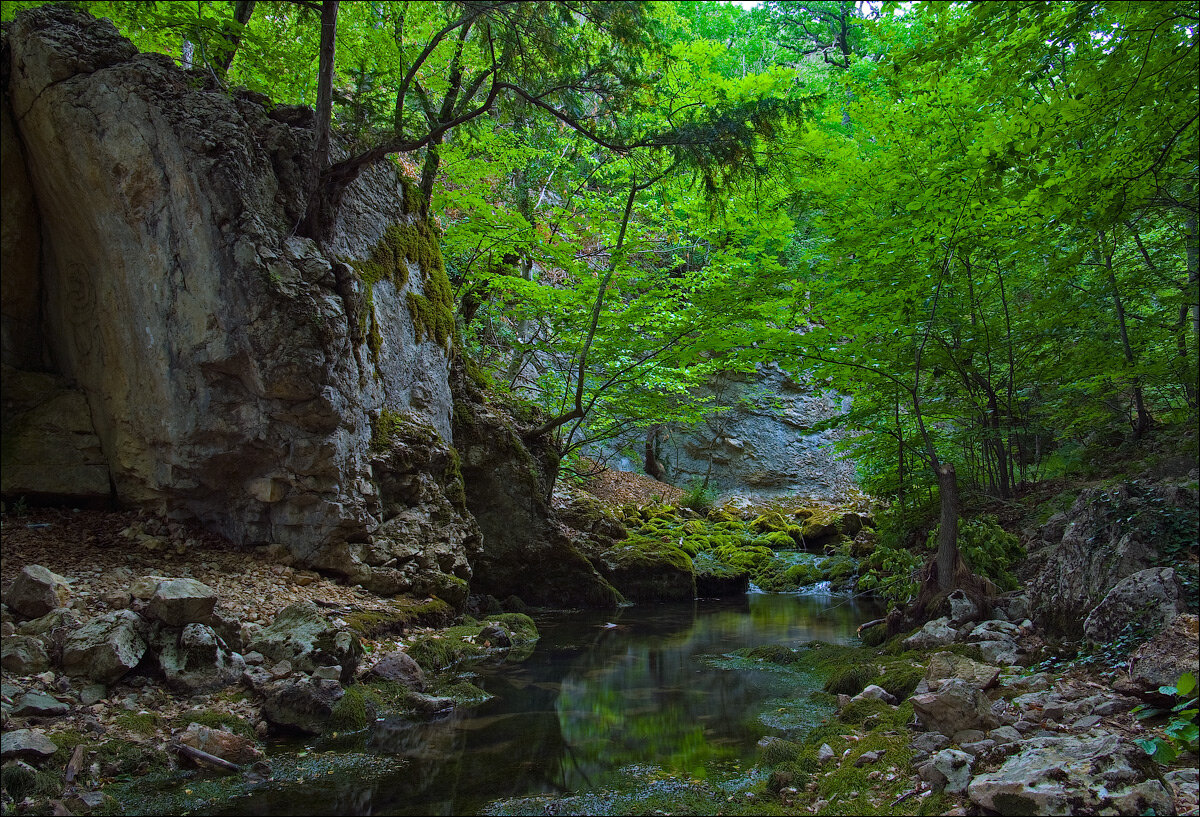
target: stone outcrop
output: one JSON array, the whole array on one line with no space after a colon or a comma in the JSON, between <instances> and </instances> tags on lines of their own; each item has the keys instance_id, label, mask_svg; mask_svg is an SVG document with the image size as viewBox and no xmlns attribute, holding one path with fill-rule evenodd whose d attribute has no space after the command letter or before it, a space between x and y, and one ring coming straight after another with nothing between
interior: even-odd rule
<instances>
[{"instance_id":1,"label":"stone outcrop","mask_svg":"<svg viewBox=\"0 0 1200 817\"><path fill-rule=\"evenodd\" d=\"M504 598L515 595L527 603L559 607L614 607L623 599L572 540L565 527L555 519L550 503L552 480L558 464L558 455L548 443L528 444L522 440L519 427L508 416L470 398L470 386L460 379L455 390L461 396L456 405L454 435L460 455L467 507L478 522L486 545L474 562L473 592Z\"/></svg>"},{"instance_id":2,"label":"stone outcrop","mask_svg":"<svg viewBox=\"0 0 1200 817\"><path fill-rule=\"evenodd\" d=\"M1183 587L1172 568L1152 568L1129 575L1113 586L1084 622L1084 634L1093 643L1104 643L1114 640L1124 632L1157 633L1187 609Z\"/></svg>"},{"instance_id":3,"label":"stone outcrop","mask_svg":"<svg viewBox=\"0 0 1200 817\"><path fill-rule=\"evenodd\" d=\"M1036 624L1048 631L1073 638L1082 637L1088 615L1120 581L1136 573L1161 566L1168 537L1176 534L1194 542L1198 499L1195 485L1162 483L1152 484L1131 481L1111 488L1085 488L1068 512L1053 516L1037 535L1041 542L1032 542L1022 572L1027 577L1031 616Z\"/></svg>"},{"instance_id":4,"label":"stone outcrop","mask_svg":"<svg viewBox=\"0 0 1200 817\"><path fill-rule=\"evenodd\" d=\"M838 500L855 486L854 463L833 453L832 443L844 433L821 424L847 411L850 399L807 380L793 377L771 363L750 373L725 373L713 379L698 395L710 398L711 411L705 419L691 426L672 424L659 430L655 446L663 480L679 487L701 482L718 493L735 490L762 496L800 496L815 500ZM627 459L618 452L622 449L644 450L645 439L621 440L610 447L610 466L642 472L644 463Z\"/></svg>"},{"instance_id":5,"label":"stone outcrop","mask_svg":"<svg viewBox=\"0 0 1200 817\"><path fill-rule=\"evenodd\" d=\"M107 22L57 5L21 11L5 30L3 362L37 374L5 375L5 385L29 381L32 406L6 417L2 492L112 498L175 518L193 518L238 543L284 543L299 560L386 592L436 593L461 606L479 531L453 495L462 490L450 461L452 403L448 379L452 344L445 330L445 275L430 227L410 212L404 182L387 163L369 169L351 186L325 246L294 234L307 199L305 170L315 141L311 109L276 105L257 93L220 89L205 73L180 70L165 56L140 53ZM398 416L422 432L409 441L406 457L384 440ZM44 455L43 466L35 481L26 466ZM25 432L10 446L9 426Z\"/></svg>"}]
</instances>

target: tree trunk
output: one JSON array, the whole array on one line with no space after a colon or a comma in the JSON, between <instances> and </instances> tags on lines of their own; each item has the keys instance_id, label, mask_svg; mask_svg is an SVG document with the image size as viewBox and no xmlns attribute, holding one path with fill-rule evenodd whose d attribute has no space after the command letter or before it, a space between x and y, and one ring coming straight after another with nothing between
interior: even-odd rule
<instances>
[{"instance_id":1,"label":"tree trunk","mask_svg":"<svg viewBox=\"0 0 1200 817\"><path fill-rule=\"evenodd\" d=\"M1112 253L1103 253L1102 258L1111 287L1125 361L1128 366L1133 367L1136 362L1129 339L1124 309L1112 263ZM1135 374L1132 379L1135 410L1135 418L1133 428L1134 439L1140 439L1150 429L1152 422L1144 403L1143 392L1139 379ZM1104 233L1100 232L1099 238L1102 245L1104 240Z\"/></svg>"},{"instance_id":2,"label":"tree trunk","mask_svg":"<svg viewBox=\"0 0 1200 817\"><path fill-rule=\"evenodd\" d=\"M332 124L332 91L336 38L336 22L339 0L323 0L321 7L321 30L319 52L317 98L315 113L316 143L310 166L310 200L304 220L303 234L320 242L327 236L332 225L328 223L336 214L336 205L329 191L332 189L323 176L330 165L330 151Z\"/></svg>"},{"instance_id":3,"label":"tree trunk","mask_svg":"<svg viewBox=\"0 0 1200 817\"><path fill-rule=\"evenodd\" d=\"M665 470L657 456L658 438L661 425L657 424L650 427L647 431L645 441L645 472L658 481L663 481L665 474Z\"/></svg>"},{"instance_id":4,"label":"tree trunk","mask_svg":"<svg viewBox=\"0 0 1200 817\"><path fill-rule=\"evenodd\" d=\"M959 496L955 469L952 463L942 463L936 469L940 498L940 522L936 560L938 589L942 591L950 590L954 583L955 568L959 558L957 543L957 523L959 515Z\"/></svg>"}]
</instances>

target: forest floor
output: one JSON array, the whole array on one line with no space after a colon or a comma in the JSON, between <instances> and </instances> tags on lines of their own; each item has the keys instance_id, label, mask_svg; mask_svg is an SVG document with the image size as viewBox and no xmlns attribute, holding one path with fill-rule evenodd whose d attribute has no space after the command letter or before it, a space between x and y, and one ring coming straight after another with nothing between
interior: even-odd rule
<instances>
[{"instance_id":1,"label":"forest floor","mask_svg":"<svg viewBox=\"0 0 1200 817\"><path fill-rule=\"evenodd\" d=\"M387 611L395 602L307 571L280 564L279 555L265 547L244 549L189 524L167 523L133 512L39 508L5 513L0 521L0 586L7 586L24 565L39 564L71 580L71 605L81 622L128 602L130 580L147 575L195 578L217 591L220 612L244 622L267 625L281 609L294 602L309 601L366 611ZM93 701L81 696L80 682L49 670L35 677L14 678L5 671L2 698L11 706L19 692L39 691L77 701L66 715L55 717L8 717L3 730L30 728L84 735L93 749L108 742L159 757L168 752L173 736L201 713L215 709L256 725L262 723L258 707L243 695L225 694L178 697L159 684L140 675L132 682L116 682ZM610 504L678 501L683 491L640 474L606 471L591 479L585 489ZM787 801L722 803L722 812L731 813L806 813L828 809L802 790ZM86 805L69 799L70 787L15 803L19 813L57 813L83 813ZM1098 664L1057 673L1056 683L1108 686L1111 668ZM938 804L948 814L971 814L967 799L939 795ZM100 786L113 781L112 769L93 767L92 781ZM1126 715L1115 727L1131 736L1140 732L1141 726ZM877 780L864 783L865 797L876 784L883 799L896 785ZM371 651L396 649L400 636L369 643ZM1177 798L1175 814L1197 814L1195 802ZM905 809L884 809L881 813L910 813Z\"/></svg>"}]
</instances>

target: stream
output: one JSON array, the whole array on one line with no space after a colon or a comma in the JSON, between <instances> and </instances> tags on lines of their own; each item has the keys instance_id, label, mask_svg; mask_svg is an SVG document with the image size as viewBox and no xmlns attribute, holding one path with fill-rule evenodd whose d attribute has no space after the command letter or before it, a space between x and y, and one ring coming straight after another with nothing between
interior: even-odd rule
<instances>
[{"instance_id":1,"label":"stream","mask_svg":"<svg viewBox=\"0 0 1200 817\"><path fill-rule=\"evenodd\" d=\"M766 734L793 735L823 718L831 710L806 700L807 693L820 687L814 677L727 655L741 648L773 643L793 647L815 640L843 643L853 638L857 625L882 613L879 602L826 595L750 593L740 597L675 605L640 605L609 613L557 613L537 619L542 638L526 660L475 666L465 677L495 697L476 707L465 707L430 722L380 719L350 746L276 745L271 764L303 752L326 757L328 769L315 763L295 780L274 781L215 805L214 814L476 814L495 800L587 792L618 785L631 768L699 780L747 771L754 763L757 741ZM339 757L373 758L390 766L339 764Z\"/></svg>"}]
</instances>

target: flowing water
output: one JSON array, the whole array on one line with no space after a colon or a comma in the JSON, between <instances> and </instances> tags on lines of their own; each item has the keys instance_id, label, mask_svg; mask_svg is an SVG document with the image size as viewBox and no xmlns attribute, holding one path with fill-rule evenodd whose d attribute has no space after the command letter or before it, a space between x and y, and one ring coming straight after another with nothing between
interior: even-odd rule
<instances>
[{"instance_id":1,"label":"flowing water","mask_svg":"<svg viewBox=\"0 0 1200 817\"><path fill-rule=\"evenodd\" d=\"M758 739L767 734L792 734L820 720L829 710L804 700L818 682L803 672L782 672L772 665L721 657L741 648L769 644L796 646L815 640L843 643L853 638L856 625L877 616L882 609L873 601L855 601L836 596L752 593L735 599L703 600L684 605L639 605L614 613L562 613L538 621L541 639L528 659L473 668L470 680L495 697L478 707L465 707L442 719L421 723L385 719L378 722L353 747L281 746L273 764L307 750L324 761L308 765L296 780L277 780L206 809L231 814L474 814L493 801L551 793L587 792L611 785L632 766L700 779L720 770L752 767Z\"/></svg>"}]
</instances>

